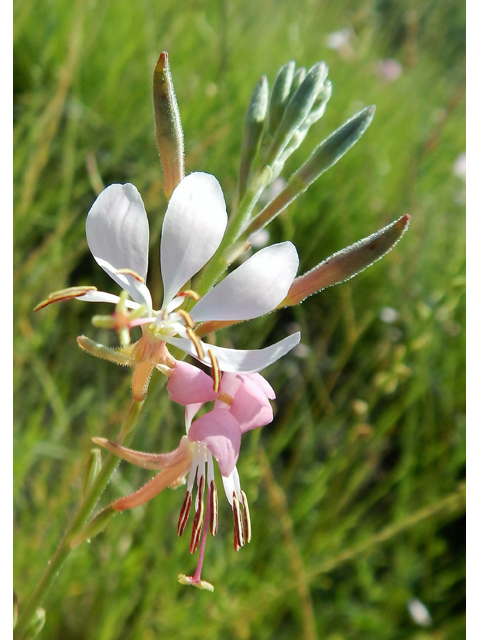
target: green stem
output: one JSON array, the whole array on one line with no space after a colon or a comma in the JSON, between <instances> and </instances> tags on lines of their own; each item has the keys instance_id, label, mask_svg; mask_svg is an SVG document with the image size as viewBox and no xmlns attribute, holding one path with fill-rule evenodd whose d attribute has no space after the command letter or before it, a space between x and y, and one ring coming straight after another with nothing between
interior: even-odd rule
<instances>
[{"instance_id":1,"label":"green stem","mask_svg":"<svg viewBox=\"0 0 480 640\"><path fill-rule=\"evenodd\" d=\"M64 563L72 551L70 547L70 541L80 532L96 505L120 461L118 457L111 453L107 457L100 471L74 516L44 572L35 590L29 600L22 608L14 633L14 640L22 640L36 611L42 604L48 592ZM126 415L116 442L120 444L130 444L136 428L143 404L132 400L127 415Z\"/></svg>"},{"instance_id":2,"label":"green stem","mask_svg":"<svg viewBox=\"0 0 480 640\"><path fill-rule=\"evenodd\" d=\"M224 257L225 250L238 239L244 228L245 222L249 219L251 212L262 192L264 187L263 186L259 189L250 189L243 198L236 212L230 216L229 223L222 241L215 254L209 262L199 282L195 287L196 292L201 296L205 295L214 285L223 272L228 268L229 264Z\"/></svg>"}]
</instances>

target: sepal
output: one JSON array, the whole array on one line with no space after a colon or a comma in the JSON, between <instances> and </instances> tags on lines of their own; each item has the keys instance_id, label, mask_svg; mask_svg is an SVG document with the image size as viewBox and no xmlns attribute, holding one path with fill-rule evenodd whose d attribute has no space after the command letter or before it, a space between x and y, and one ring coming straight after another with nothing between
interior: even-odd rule
<instances>
[{"instance_id":1,"label":"sepal","mask_svg":"<svg viewBox=\"0 0 480 640\"><path fill-rule=\"evenodd\" d=\"M77 337L77 342L81 349L98 358L107 360L113 363L125 366L133 366L137 364L136 360L124 354L121 349L112 349L94 341L84 336Z\"/></svg>"}]
</instances>

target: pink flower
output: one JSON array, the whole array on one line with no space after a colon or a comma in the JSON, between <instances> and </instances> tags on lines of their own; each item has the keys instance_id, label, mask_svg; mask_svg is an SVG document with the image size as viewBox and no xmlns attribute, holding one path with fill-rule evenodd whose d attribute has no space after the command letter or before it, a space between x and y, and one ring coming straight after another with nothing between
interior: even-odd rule
<instances>
[{"instance_id":1,"label":"pink flower","mask_svg":"<svg viewBox=\"0 0 480 640\"><path fill-rule=\"evenodd\" d=\"M211 534L216 536L218 519L218 500L214 474L213 457L217 461L222 477L225 493L232 508L234 524L234 549L238 550L251 539L251 526L247 498L241 487L236 465L239 455L242 435L247 431L269 424L274 419L270 399L275 398L275 393L267 381L259 373L249 374L224 373L221 379L218 392L213 391L212 378L195 366L182 362L176 362L166 386L170 399L185 406L185 418L187 435L183 436L177 449L167 454L154 454L138 452L121 446L102 438L93 438L95 442L130 462L144 468L159 470L158 474L138 491L114 502L111 507L119 511L136 507L146 503L167 487L175 488L185 482L185 477L189 474L186 496L181 510L177 530L179 536L183 534L190 514L194 484L198 485L190 545L191 554L200 547L198 566L193 576L179 576L180 582L201 588L213 590L213 586L202 580L201 575L208 527L203 526L206 521ZM214 401L213 408L194 421L193 418L206 403ZM207 489L207 499L204 503L205 485Z\"/></svg>"}]
</instances>

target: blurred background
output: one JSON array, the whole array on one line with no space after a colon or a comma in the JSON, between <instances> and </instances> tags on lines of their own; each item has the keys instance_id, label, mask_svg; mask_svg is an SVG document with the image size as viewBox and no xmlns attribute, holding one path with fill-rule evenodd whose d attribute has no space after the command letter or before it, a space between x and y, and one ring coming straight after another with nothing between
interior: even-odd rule
<instances>
[{"instance_id":1,"label":"blurred background","mask_svg":"<svg viewBox=\"0 0 480 640\"><path fill-rule=\"evenodd\" d=\"M465 633L464 465L465 461L465 6L452 0L296 0L162 0L17 0L14 5L14 201L14 304L15 588L21 604L31 593L78 503L84 467L94 436L114 437L129 402L130 371L81 353L74 340L81 333L113 346L116 337L91 326L92 306L75 302L56 304L34 315L33 307L55 289L87 283L116 293L115 286L92 259L85 241L85 217L99 190L113 182L133 182L142 194L152 227L149 283L158 306L162 294L157 251L166 201L154 135L151 92L153 68L161 51L167 50L185 134L186 170L212 172L221 182L228 205L234 201L244 116L253 88L264 73L272 84L279 67L290 60L308 68L318 60L326 61L334 90L326 112L284 168L287 178L325 137L365 105L377 105L374 122L357 145L268 227L270 242L292 240L299 250L301 274L328 256L409 213L411 227L393 251L355 279L323 291L300 305L219 333L218 344L254 349L301 329L302 345L264 372L277 393L274 423L244 436L238 468L251 510L253 541L238 553L233 550L232 517L226 499L220 494L220 528L217 538L208 540L203 577L216 586L213 594L179 585L178 573L192 574L197 562L175 530L184 490L166 492L145 506L116 516L102 534L75 550L47 597L43 638L116 640L174 638L429 640L458 639ZM154 376L134 449L161 452L176 447L183 425L181 412L168 405L160 374ZM100 505L142 486L150 473L122 462Z\"/></svg>"}]
</instances>

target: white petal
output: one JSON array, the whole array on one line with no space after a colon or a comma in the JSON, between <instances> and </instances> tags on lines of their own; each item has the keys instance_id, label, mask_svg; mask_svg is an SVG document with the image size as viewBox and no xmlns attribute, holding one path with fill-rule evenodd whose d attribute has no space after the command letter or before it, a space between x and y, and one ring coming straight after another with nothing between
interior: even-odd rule
<instances>
[{"instance_id":1,"label":"white petal","mask_svg":"<svg viewBox=\"0 0 480 640\"><path fill-rule=\"evenodd\" d=\"M120 297L106 292L98 291L91 291L75 299L90 302L104 302L111 303L116 305L120 301ZM140 305L135 302L130 300L126 300L125 303L126 306L131 309L137 309Z\"/></svg>"},{"instance_id":2,"label":"white petal","mask_svg":"<svg viewBox=\"0 0 480 640\"><path fill-rule=\"evenodd\" d=\"M148 263L149 231L147 215L139 192L134 185L128 183L124 185L115 184L108 187L98 196L88 214L86 224L86 234L88 244L93 256L99 265L138 303L148 303L137 279L130 275L116 274L116 270L129 269L133 271L145 280L147 275Z\"/></svg>"},{"instance_id":3,"label":"white petal","mask_svg":"<svg viewBox=\"0 0 480 640\"><path fill-rule=\"evenodd\" d=\"M236 465L230 475L226 477L222 475L222 479L226 496L230 504L233 505L233 493L235 492L238 497L241 496L241 489L239 476L238 471Z\"/></svg>"},{"instance_id":4,"label":"white petal","mask_svg":"<svg viewBox=\"0 0 480 640\"><path fill-rule=\"evenodd\" d=\"M259 350L239 350L224 348L208 344L202 342L205 354L205 356L201 361L208 366L212 366L207 350L211 350L217 358L220 370L225 372L248 373L254 373L262 370L276 361L287 353L299 343L301 334L299 332L289 336L274 344ZM179 348L190 355L199 360L195 347L191 341L183 338L167 338L167 342Z\"/></svg>"},{"instance_id":5,"label":"white petal","mask_svg":"<svg viewBox=\"0 0 480 640\"><path fill-rule=\"evenodd\" d=\"M295 247L290 241L265 247L232 272L201 299L191 310L190 315L195 322L210 320L224 321L235 320L245 320L261 316L273 310L286 296L295 277L298 267L298 255Z\"/></svg>"},{"instance_id":6,"label":"white petal","mask_svg":"<svg viewBox=\"0 0 480 640\"><path fill-rule=\"evenodd\" d=\"M162 307L165 307L180 290L182 286L198 272L214 254L222 239L227 222L226 205L220 185L214 176L203 173L193 173L183 179L173 192L164 219L161 243L161 268L164 287L164 301Z\"/></svg>"}]
</instances>

